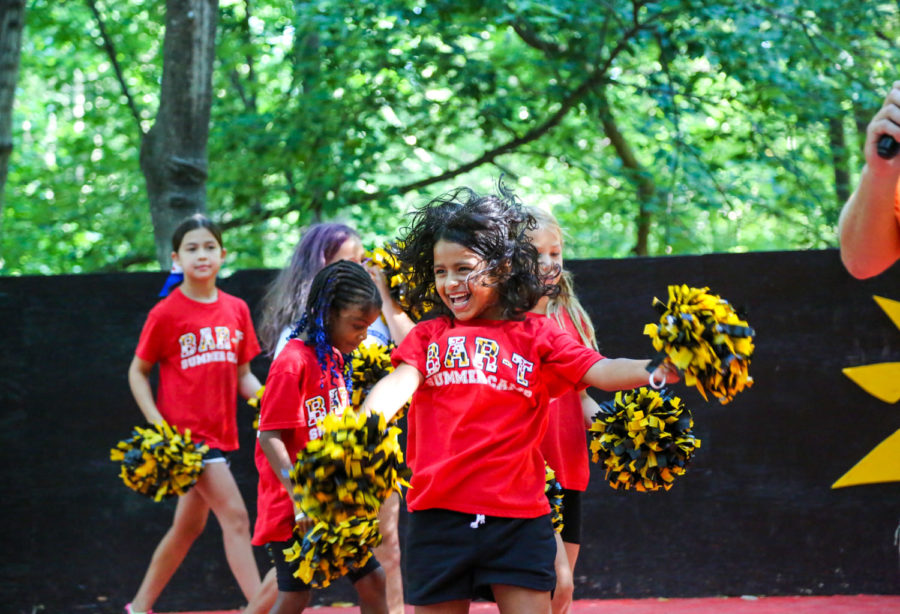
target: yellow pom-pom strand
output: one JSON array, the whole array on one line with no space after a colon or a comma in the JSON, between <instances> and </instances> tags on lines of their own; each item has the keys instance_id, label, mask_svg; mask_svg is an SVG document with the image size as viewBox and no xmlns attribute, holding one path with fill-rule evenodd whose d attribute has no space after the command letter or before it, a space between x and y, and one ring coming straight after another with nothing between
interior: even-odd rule
<instances>
[{"instance_id":1,"label":"yellow pom-pom strand","mask_svg":"<svg viewBox=\"0 0 900 614\"><path fill-rule=\"evenodd\" d=\"M351 405L355 411L359 412L366 397L376 383L382 378L394 370L390 357L391 353L396 346L392 343L387 346L376 342L364 342L351 353L352 367L352 384ZM408 405L408 403L392 417L391 422L395 423L401 419Z\"/></svg>"},{"instance_id":2,"label":"yellow pom-pom strand","mask_svg":"<svg viewBox=\"0 0 900 614\"><path fill-rule=\"evenodd\" d=\"M377 514L384 501L394 492L401 492L403 486L408 486L409 471L403 464L403 455L398 439L400 429L387 425L381 414L367 416L348 409L340 416L331 413L321 421L322 437L309 442L304 450L300 452L290 475L293 485L293 495L296 506L317 523L292 549L299 566L295 575L315 586L325 586L354 566L362 566L381 539L377 529Z\"/></svg>"},{"instance_id":3,"label":"yellow pom-pom strand","mask_svg":"<svg viewBox=\"0 0 900 614\"><path fill-rule=\"evenodd\" d=\"M120 463L120 476L127 487L156 501L185 494L196 482L203 470L203 456L210 448L201 442L192 442L189 428L182 434L174 427L164 422L146 427L135 427L130 438L120 441L110 451L110 460Z\"/></svg>"},{"instance_id":4,"label":"yellow pom-pom strand","mask_svg":"<svg viewBox=\"0 0 900 614\"><path fill-rule=\"evenodd\" d=\"M605 477L612 487L641 491L670 490L676 477L684 474L695 451L701 443L691 432L693 425L691 412L683 406L680 398L647 388L640 388L636 390L616 392L614 400L601 404L590 428L592 439L590 446L593 463L602 462L605 467Z\"/></svg>"},{"instance_id":5,"label":"yellow pom-pom strand","mask_svg":"<svg viewBox=\"0 0 900 614\"><path fill-rule=\"evenodd\" d=\"M562 487L556 479L554 470L545 461L545 493L551 506L551 519L555 532L560 533L564 529L563 514L563 496Z\"/></svg>"},{"instance_id":6,"label":"yellow pom-pom strand","mask_svg":"<svg viewBox=\"0 0 900 614\"><path fill-rule=\"evenodd\" d=\"M410 274L412 270L409 266L404 268L394 252L398 247L402 247L402 243L394 242L365 253L365 258L382 269L387 280L391 296L412 320L419 321L427 312L429 308L417 309L412 309L408 300L409 291L413 287Z\"/></svg>"},{"instance_id":7,"label":"yellow pom-pom strand","mask_svg":"<svg viewBox=\"0 0 900 614\"><path fill-rule=\"evenodd\" d=\"M730 402L736 394L751 386L753 381L749 373L750 358L754 349L754 330L737 314L728 301L708 292L709 288L699 288L673 285L668 287L668 302L654 298L653 305L660 314L659 323L646 324L644 334L650 337L654 348L660 353L662 360L668 361L683 372L686 385L695 387L707 401L711 394L723 404Z\"/></svg>"},{"instance_id":8,"label":"yellow pom-pom strand","mask_svg":"<svg viewBox=\"0 0 900 614\"><path fill-rule=\"evenodd\" d=\"M325 588L334 580L343 576L352 569L362 567L372 555L372 549L378 546L381 542L377 518L361 517L353 517L336 523L318 522L300 539L295 540L291 547L283 551L286 562L296 564L294 576L316 588Z\"/></svg>"},{"instance_id":9,"label":"yellow pom-pom strand","mask_svg":"<svg viewBox=\"0 0 900 614\"><path fill-rule=\"evenodd\" d=\"M265 391L265 387L263 384L257 391L254 396L247 399L247 404L255 409L255 416L252 425L254 429L259 429L259 422L261 407L261 401Z\"/></svg>"}]
</instances>

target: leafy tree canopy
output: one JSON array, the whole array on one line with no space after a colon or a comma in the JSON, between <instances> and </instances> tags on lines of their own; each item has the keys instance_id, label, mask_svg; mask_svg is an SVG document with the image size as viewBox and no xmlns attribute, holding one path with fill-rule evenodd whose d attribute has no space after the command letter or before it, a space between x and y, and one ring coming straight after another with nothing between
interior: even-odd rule
<instances>
[{"instance_id":1,"label":"leafy tree canopy","mask_svg":"<svg viewBox=\"0 0 900 614\"><path fill-rule=\"evenodd\" d=\"M221 0L209 151L208 212L225 226L230 268L281 267L306 224L338 218L357 227L370 247L395 235L409 208L461 183L488 191L502 173L525 202L551 208L569 233L566 257L605 257L833 247L838 214L859 169L863 130L897 75L895 50L900 30L898 3L825 0L812 4L798 0L729 1L425 0ZM165 3L29 1L14 119L14 140L2 224L2 272L8 275L158 269L145 185L138 163L139 148L159 102Z\"/></svg>"}]
</instances>

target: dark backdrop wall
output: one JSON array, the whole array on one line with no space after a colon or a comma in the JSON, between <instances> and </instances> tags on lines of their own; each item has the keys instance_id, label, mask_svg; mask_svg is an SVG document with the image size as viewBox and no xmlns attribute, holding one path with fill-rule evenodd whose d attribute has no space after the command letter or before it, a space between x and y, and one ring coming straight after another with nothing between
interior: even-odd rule
<instances>
[{"instance_id":1,"label":"dark backdrop wall","mask_svg":"<svg viewBox=\"0 0 900 614\"><path fill-rule=\"evenodd\" d=\"M845 273L835 250L571 262L579 294L594 318L605 355L647 357L652 349L641 329L656 317L650 302L672 282L705 286L747 310L758 337L751 369L756 384L730 404L705 403L697 392L678 387L695 416L695 431L703 443L690 470L666 494L612 491L595 465L585 505L585 536L578 567L576 598L717 596L722 595L899 594L900 574L894 535L900 513L900 483L831 490L829 485L900 426L900 408L873 399L841 374L842 367L900 360L900 332L871 298L873 293L900 300L900 266L874 280L859 282ZM0 439L3 559L0 565L0 610L11 612L117 612L134 593L156 543L169 525L174 503L155 504L124 488L107 453L142 418L127 387L126 372L143 322L165 274L119 274L0 279ZM158 611L238 608L243 600L225 562L218 527L213 519L156 605ZM231 461L251 514L255 518L252 409L239 406L242 448ZM221 281L222 288L247 300L253 310L274 271L243 271ZM354 599L344 582L316 594L318 603ZM260 358L251 367L262 380L269 364Z\"/></svg>"}]
</instances>

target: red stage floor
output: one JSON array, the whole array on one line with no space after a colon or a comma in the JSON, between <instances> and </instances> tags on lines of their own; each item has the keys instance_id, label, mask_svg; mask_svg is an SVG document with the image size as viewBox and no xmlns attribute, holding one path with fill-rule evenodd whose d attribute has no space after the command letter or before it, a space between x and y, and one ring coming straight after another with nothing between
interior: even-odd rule
<instances>
[{"instance_id":1,"label":"red stage floor","mask_svg":"<svg viewBox=\"0 0 900 614\"><path fill-rule=\"evenodd\" d=\"M574 603L572 614L777 614L900 614L900 596L840 595L835 596L785 597L742 597L720 598L654 599L579 600ZM359 611L356 607L323 607L312 607L306 611L316 614L348 614ZM477 602L472 604L469 612L477 614L497 614L498 610L494 604ZM238 611L186 612L181 614L239 614ZM407 606L407 613L412 614L412 606Z\"/></svg>"}]
</instances>

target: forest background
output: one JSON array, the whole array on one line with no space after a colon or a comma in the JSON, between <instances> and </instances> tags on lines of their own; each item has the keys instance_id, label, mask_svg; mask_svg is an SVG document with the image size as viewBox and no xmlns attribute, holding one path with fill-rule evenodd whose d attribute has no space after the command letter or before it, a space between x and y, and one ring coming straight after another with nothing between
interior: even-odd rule
<instances>
[{"instance_id":1,"label":"forest background","mask_svg":"<svg viewBox=\"0 0 900 614\"><path fill-rule=\"evenodd\" d=\"M229 270L283 266L306 224L324 220L344 220L359 229L368 248L395 236L410 208L459 184L489 191L501 175L526 203L549 207L568 231L567 257L584 258L822 248L836 246L836 221L859 172L865 128L899 74L900 2L847 0L705 1L531 0L174 0L151 2L96 0L0 0L0 275L25 275L166 269L171 228L188 213L205 211L225 227Z\"/></svg>"}]
</instances>

